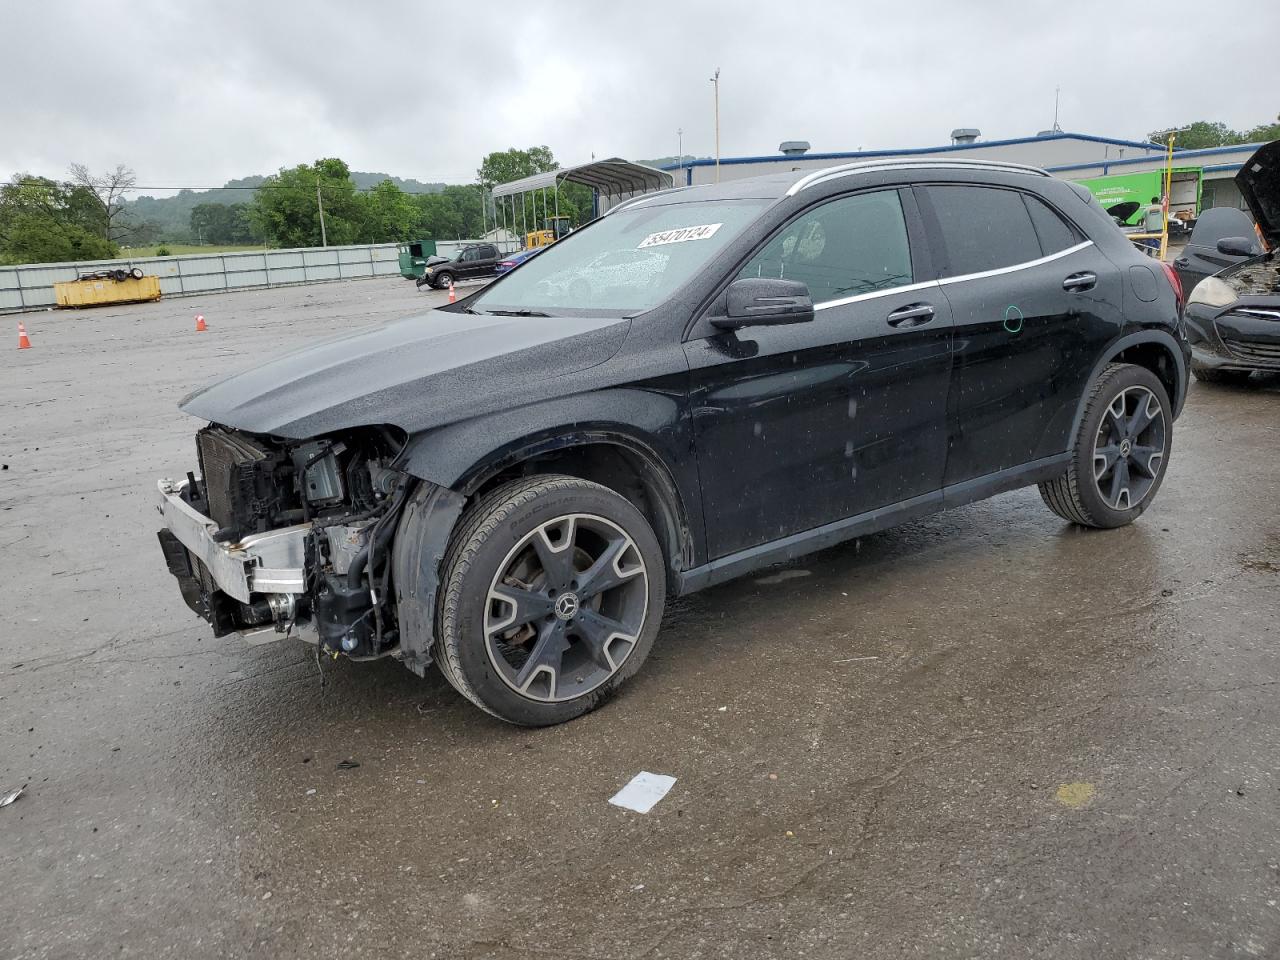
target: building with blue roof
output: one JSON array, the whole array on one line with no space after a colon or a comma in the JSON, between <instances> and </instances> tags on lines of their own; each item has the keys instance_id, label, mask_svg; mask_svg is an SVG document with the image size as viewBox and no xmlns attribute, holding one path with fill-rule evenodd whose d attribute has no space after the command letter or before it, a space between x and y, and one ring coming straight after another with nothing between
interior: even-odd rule
<instances>
[{"instance_id":1,"label":"building with blue roof","mask_svg":"<svg viewBox=\"0 0 1280 960\"><path fill-rule=\"evenodd\" d=\"M952 132L951 144L933 147L845 152L813 152L806 141L784 141L776 155L720 158L718 174L720 181L782 172L813 170L845 162L886 157L955 158L1012 162L1041 167L1064 179L1081 180L1113 174L1142 172L1164 168L1166 149L1162 144L1054 130L1027 137L983 141L977 129L958 129ZM1232 178L1260 143L1174 152L1174 167L1200 167L1204 177L1202 206L1244 206ZM676 186L716 182L718 168L714 159L697 159L663 166L675 177Z\"/></svg>"}]
</instances>

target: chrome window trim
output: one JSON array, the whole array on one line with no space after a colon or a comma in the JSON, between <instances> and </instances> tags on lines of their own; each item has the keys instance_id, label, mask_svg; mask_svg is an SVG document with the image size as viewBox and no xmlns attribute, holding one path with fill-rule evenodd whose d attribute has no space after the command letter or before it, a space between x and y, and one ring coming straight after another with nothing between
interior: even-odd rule
<instances>
[{"instance_id":1,"label":"chrome window trim","mask_svg":"<svg viewBox=\"0 0 1280 960\"><path fill-rule=\"evenodd\" d=\"M1075 245L1045 256L1036 259L986 271L939 279L938 284L943 285L1001 275L1026 269L1041 265L1063 258L1093 245L1093 240L1086 240Z\"/></svg>"},{"instance_id":2,"label":"chrome window trim","mask_svg":"<svg viewBox=\"0 0 1280 960\"><path fill-rule=\"evenodd\" d=\"M890 295L920 290L932 287L1005 274L1045 264L1067 256L1093 245L1093 241L1087 240L1073 246L1037 259L987 271L928 281L919 282L881 290L877 290L829 301L823 301L814 305L815 311Z\"/></svg>"},{"instance_id":3,"label":"chrome window trim","mask_svg":"<svg viewBox=\"0 0 1280 960\"><path fill-rule=\"evenodd\" d=\"M814 305L815 312L829 308L866 300L938 286L940 281L931 280L880 290L876 290L828 301L823 301Z\"/></svg>"},{"instance_id":4,"label":"chrome window trim","mask_svg":"<svg viewBox=\"0 0 1280 960\"><path fill-rule=\"evenodd\" d=\"M790 197L810 187L829 180L875 170L932 170L963 169L1021 173L1049 177L1048 173L1040 168L1028 165L995 161L957 159L953 160L904 160L862 161L825 168L810 173L796 181L787 191L785 196Z\"/></svg>"}]
</instances>

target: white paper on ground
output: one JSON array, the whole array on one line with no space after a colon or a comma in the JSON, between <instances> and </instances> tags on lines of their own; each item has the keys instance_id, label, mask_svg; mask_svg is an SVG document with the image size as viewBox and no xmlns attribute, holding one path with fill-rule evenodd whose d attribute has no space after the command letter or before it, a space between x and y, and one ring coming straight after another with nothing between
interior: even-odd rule
<instances>
[{"instance_id":1,"label":"white paper on ground","mask_svg":"<svg viewBox=\"0 0 1280 960\"><path fill-rule=\"evenodd\" d=\"M607 802L611 804L641 813L648 813L667 793L676 781L675 777L642 771Z\"/></svg>"}]
</instances>

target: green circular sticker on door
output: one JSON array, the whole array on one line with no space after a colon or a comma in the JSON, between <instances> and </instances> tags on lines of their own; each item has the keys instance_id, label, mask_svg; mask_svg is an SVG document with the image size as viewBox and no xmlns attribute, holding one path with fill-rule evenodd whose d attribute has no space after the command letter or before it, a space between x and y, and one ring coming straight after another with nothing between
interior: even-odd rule
<instances>
[{"instance_id":1,"label":"green circular sticker on door","mask_svg":"<svg viewBox=\"0 0 1280 960\"><path fill-rule=\"evenodd\" d=\"M1012 334L1017 334L1022 330L1024 318L1021 309L1015 305L1010 305L1005 309L1003 325L1005 330Z\"/></svg>"}]
</instances>

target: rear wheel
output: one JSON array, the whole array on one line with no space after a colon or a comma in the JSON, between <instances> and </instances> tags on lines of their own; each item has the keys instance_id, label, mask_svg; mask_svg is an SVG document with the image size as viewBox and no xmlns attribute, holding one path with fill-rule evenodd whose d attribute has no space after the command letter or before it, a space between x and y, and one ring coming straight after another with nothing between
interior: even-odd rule
<instances>
[{"instance_id":1,"label":"rear wheel","mask_svg":"<svg viewBox=\"0 0 1280 960\"><path fill-rule=\"evenodd\" d=\"M490 714L517 725L542 726L568 721L604 703L642 665L658 633L665 597L665 568L659 543L644 516L627 500L604 486L568 476L540 476L507 483L479 501L464 517L444 561L434 654L442 673L458 691Z\"/></svg>"},{"instance_id":2,"label":"rear wheel","mask_svg":"<svg viewBox=\"0 0 1280 960\"><path fill-rule=\"evenodd\" d=\"M1164 477L1172 442L1171 404L1161 381L1149 370L1132 364L1115 364L1106 368L1093 386L1086 401L1068 470L1057 479L1038 485L1043 499L1052 511L1064 519L1085 527L1112 528L1126 525L1141 515L1152 501Z\"/></svg>"},{"instance_id":3,"label":"rear wheel","mask_svg":"<svg viewBox=\"0 0 1280 960\"><path fill-rule=\"evenodd\" d=\"M1241 385L1247 382L1251 375L1251 371L1216 368L1205 366L1192 361L1191 370L1197 380L1208 383L1217 383L1235 385Z\"/></svg>"}]
</instances>

